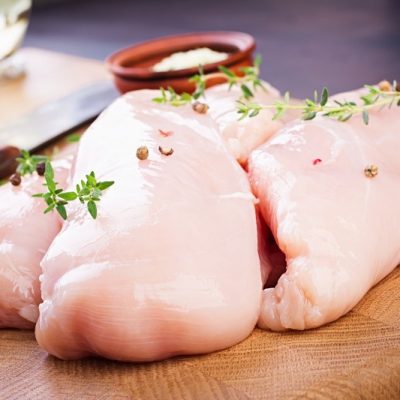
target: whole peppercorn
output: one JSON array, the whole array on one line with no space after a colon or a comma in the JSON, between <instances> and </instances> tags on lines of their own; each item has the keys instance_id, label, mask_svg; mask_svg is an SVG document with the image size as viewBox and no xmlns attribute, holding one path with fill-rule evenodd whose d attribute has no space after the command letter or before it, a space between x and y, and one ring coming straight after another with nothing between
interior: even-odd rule
<instances>
[{"instance_id":1,"label":"whole peppercorn","mask_svg":"<svg viewBox=\"0 0 400 400\"><path fill-rule=\"evenodd\" d=\"M149 155L149 151L147 147L148 146L139 146L136 152L136 157L140 160L145 160L147 159Z\"/></svg>"},{"instance_id":2,"label":"whole peppercorn","mask_svg":"<svg viewBox=\"0 0 400 400\"><path fill-rule=\"evenodd\" d=\"M196 112L201 114L205 114L208 112L209 108L209 107L206 103L202 103L198 101L197 101L192 104L192 109Z\"/></svg>"},{"instance_id":3,"label":"whole peppercorn","mask_svg":"<svg viewBox=\"0 0 400 400\"><path fill-rule=\"evenodd\" d=\"M374 178L378 173L378 166L373 164L372 164L365 167L364 172L365 176L369 178Z\"/></svg>"},{"instance_id":4,"label":"whole peppercorn","mask_svg":"<svg viewBox=\"0 0 400 400\"><path fill-rule=\"evenodd\" d=\"M38 163L36 167L36 170L39 176L43 176L45 172L45 164L43 161L42 163Z\"/></svg>"},{"instance_id":5,"label":"whole peppercorn","mask_svg":"<svg viewBox=\"0 0 400 400\"><path fill-rule=\"evenodd\" d=\"M380 82L379 82L378 86L381 91L387 92L392 90L392 87L389 81L385 80L384 80Z\"/></svg>"},{"instance_id":6,"label":"whole peppercorn","mask_svg":"<svg viewBox=\"0 0 400 400\"><path fill-rule=\"evenodd\" d=\"M18 165L16 158L20 156L20 149L12 146L0 146L0 179L9 177L13 173L14 173Z\"/></svg>"},{"instance_id":7,"label":"whole peppercorn","mask_svg":"<svg viewBox=\"0 0 400 400\"><path fill-rule=\"evenodd\" d=\"M166 156L169 156L173 154L174 152L173 148L169 147L165 147L159 146L159 148L158 148L160 153Z\"/></svg>"},{"instance_id":8,"label":"whole peppercorn","mask_svg":"<svg viewBox=\"0 0 400 400\"><path fill-rule=\"evenodd\" d=\"M19 186L21 183L21 177L20 173L16 172L11 176L9 180L12 185L15 186Z\"/></svg>"}]
</instances>

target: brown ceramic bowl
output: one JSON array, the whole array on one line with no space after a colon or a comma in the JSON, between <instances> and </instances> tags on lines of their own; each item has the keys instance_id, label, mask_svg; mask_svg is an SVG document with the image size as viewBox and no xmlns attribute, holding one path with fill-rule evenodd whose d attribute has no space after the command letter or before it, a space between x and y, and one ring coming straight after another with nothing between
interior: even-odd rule
<instances>
[{"instance_id":1,"label":"brown ceramic bowl","mask_svg":"<svg viewBox=\"0 0 400 400\"><path fill-rule=\"evenodd\" d=\"M141 43L118 51L107 58L107 66L114 76L115 85L121 93L139 89L156 89L171 86L179 93L193 91L195 86L187 80L198 72L198 67L162 72L156 72L151 68L161 60L176 52L190 50L202 47L207 47L213 50L225 52L230 55L224 60L219 62L204 65L204 73L217 72L219 66L223 65L237 72L242 66L251 65L252 57L255 47L255 40L251 35L239 32L200 32L173 36L169 36ZM207 87L221 83L221 78L207 81Z\"/></svg>"}]
</instances>

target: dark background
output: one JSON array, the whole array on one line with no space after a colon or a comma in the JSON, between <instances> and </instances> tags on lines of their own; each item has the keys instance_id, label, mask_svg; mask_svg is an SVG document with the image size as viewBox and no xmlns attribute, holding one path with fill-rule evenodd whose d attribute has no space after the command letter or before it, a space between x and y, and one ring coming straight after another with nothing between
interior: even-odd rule
<instances>
[{"instance_id":1,"label":"dark background","mask_svg":"<svg viewBox=\"0 0 400 400\"><path fill-rule=\"evenodd\" d=\"M306 96L326 85L332 93L352 89L366 83L375 83L383 78L400 80L400 0L230 0L135 0L35 0L31 22L25 44L103 60L110 53L121 47L159 36L187 32L207 30L238 30L248 32L256 37L259 52L263 57L263 77L281 90L290 90L293 95Z\"/></svg>"}]
</instances>

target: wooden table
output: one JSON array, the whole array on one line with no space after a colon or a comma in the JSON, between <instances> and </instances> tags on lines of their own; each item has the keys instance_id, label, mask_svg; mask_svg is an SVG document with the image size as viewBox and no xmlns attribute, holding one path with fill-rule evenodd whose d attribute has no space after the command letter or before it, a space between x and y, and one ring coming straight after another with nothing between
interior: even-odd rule
<instances>
[{"instance_id":1,"label":"wooden table","mask_svg":"<svg viewBox=\"0 0 400 400\"><path fill-rule=\"evenodd\" d=\"M243 399L400 399L400 271L398 267L391 275L370 291L355 308L340 320L319 329L303 332L272 333L256 329L250 337L238 345L224 351L203 356L181 357L161 362L142 364L128 364L95 359L70 362L61 361L49 356L37 346L33 333L13 330L0 330L0 400L35 399L41 400L69 399ZM3 89L0 85L0 118L8 117L8 112L16 113L63 94L95 79L106 76L103 66L97 62L32 49L26 51L28 62L28 77L13 88L6 88L13 101L5 101ZM58 82L55 66L71 71L71 78L66 82ZM53 73L46 74L42 69L44 64Z\"/></svg>"}]
</instances>

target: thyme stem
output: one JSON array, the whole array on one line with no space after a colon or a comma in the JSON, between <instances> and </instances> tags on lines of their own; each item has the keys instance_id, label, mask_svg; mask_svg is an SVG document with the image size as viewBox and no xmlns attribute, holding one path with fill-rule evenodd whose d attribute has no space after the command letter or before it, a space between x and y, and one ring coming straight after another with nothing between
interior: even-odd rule
<instances>
[{"instance_id":1,"label":"thyme stem","mask_svg":"<svg viewBox=\"0 0 400 400\"><path fill-rule=\"evenodd\" d=\"M188 80L195 85L195 89L192 94L185 92L178 95L172 87L164 88L160 87L160 96L152 99L155 102L161 104L169 104L175 106L180 106L192 103L193 102L201 97L205 97L206 82L212 79L225 79L228 84L230 89L234 86L240 87L241 91L240 99L248 100L255 96L253 92L258 88L261 88L266 91L260 78L259 77L261 61L261 57L259 55L255 57L254 64L251 66L241 68L240 71L243 75L238 75L229 69L223 66L219 66L219 72L204 74L201 65L199 68L199 73Z\"/></svg>"},{"instance_id":2,"label":"thyme stem","mask_svg":"<svg viewBox=\"0 0 400 400\"><path fill-rule=\"evenodd\" d=\"M82 180L76 186L76 191L67 192L57 186L59 185L55 180L54 170L50 162L46 161L44 174L45 180L44 186L47 186L47 192L34 194L33 197L43 199L47 205L47 207L44 212L45 214L54 210L56 210L63 219L66 220L68 216L66 206L70 202L77 200L86 205L89 213L93 219L97 219L97 207L96 202L101 201L102 192L114 184L114 181L107 181L99 182L96 178L95 174L93 171L88 175L86 175L86 181Z\"/></svg>"},{"instance_id":3,"label":"thyme stem","mask_svg":"<svg viewBox=\"0 0 400 400\"><path fill-rule=\"evenodd\" d=\"M379 106L385 106L393 102L393 98L387 98L379 101L375 103L362 106L363 105L357 106L351 106L351 110L355 112L361 112L365 110L370 110ZM322 106L318 104L314 112L336 112L343 111L344 107L339 105L335 106L331 105ZM288 104L284 107L288 110L304 110L304 105L292 104ZM276 109L276 105L270 104L272 105L266 105L260 104L262 105L258 105L264 109ZM391 95L400 98L400 93L396 92L390 92Z\"/></svg>"},{"instance_id":4,"label":"thyme stem","mask_svg":"<svg viewBox=\"0 0 400 400\"><path fill-rule=\"evenodd\" d=\"M360 97L361 104L345 100L341 102L337 100L333 102L328 103L329 94L326 88L323 89L319 101L317 91L314 95L314 100L306 99L303 104L291 104L289 93L285 94L284 100L279 100L271 104L262 104L240 101L238 101L237 110L240 115L240 120L249 117L254 117L262 111L267 109L275 111L273 119L281 118L288 110L298 110L302 111L302 119L307 120L313 119L318 115L332 118L341 121L346 121L356 114L362 114L363 120L365 124L369 124L369 110L386 106L390 107L394 104L400 105L400 92L397 88L397 83L393 81L393 87L384 90L379 87L368 85L364 85L368 92Z\"/></svg>"}]
</instances>

